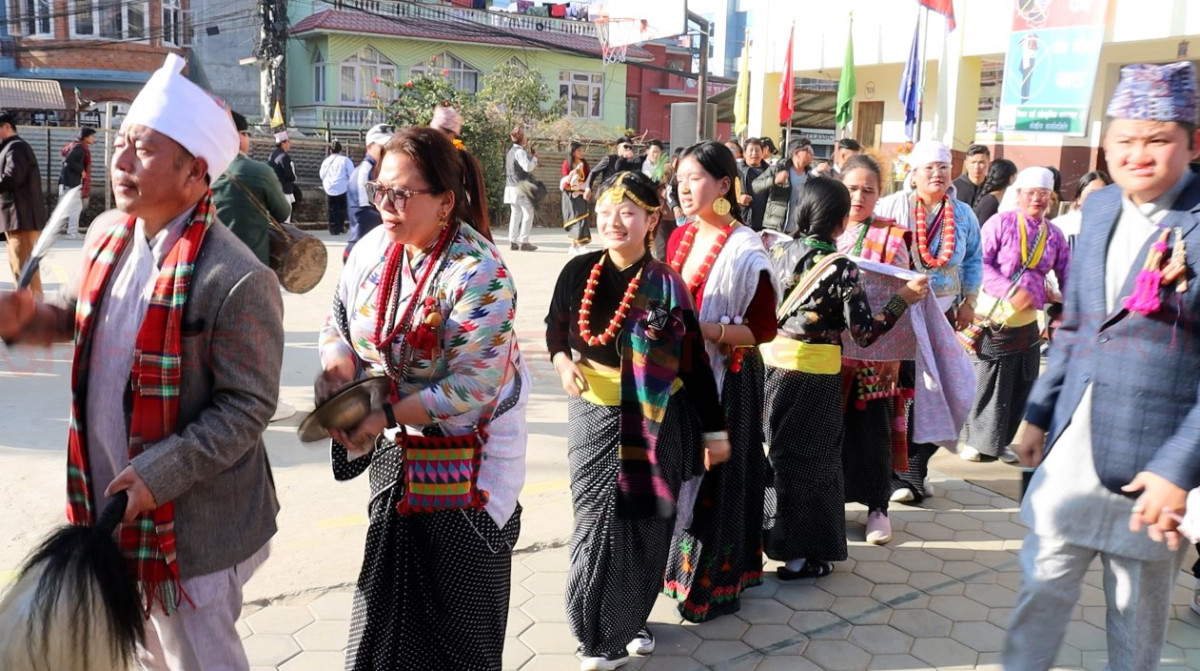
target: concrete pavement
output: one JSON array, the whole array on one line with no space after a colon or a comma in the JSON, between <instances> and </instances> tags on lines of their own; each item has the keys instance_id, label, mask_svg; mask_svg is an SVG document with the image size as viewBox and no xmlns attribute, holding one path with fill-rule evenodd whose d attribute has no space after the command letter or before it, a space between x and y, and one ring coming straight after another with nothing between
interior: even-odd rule
<instances>
[{"instance_id":1,"label":"concrete pavement","mask_svg":"<svg viewBox=\"0 0 1200 671\"><path fill-rule=\"evenodd\" d=\"M897 506L893 512L896 537L889 546L875 547L862 543L865 512L852 506L846 512L852 540L851 558L825 579L784 584L769 576L765 585L747 591L742 612L700 625L682 624L664 596L651 619L660 645L653 657L635 660L626 668L696 670L998 668L999 646L1020 578L1016 555L1023 533L1011 495L1018 470L998 464L965 464L945 454L934 461L937 495L920 508ZM245 618L239 625L255 668L338 669L346 640L351 587L357 575L365 532L366 480L335 483L329 475L325 447L299 444L294 429L312 407L311 382L317 370L316 335L329 307L345 238L320 234L330 250L330 271L317 289L303 296L285 295L286 346L280 397L298 408L294 417L271 425L266 437L282 508L270 558L247 586ZM538 252L510 252L502 245L519 287L518 334L534 376L529 415L530 436L523 530L515 561L505 669L576 669L575 644L565 624L562 593L568 561L564 543L572 528L565 444L565 398L544 352L542 321L558 271L566 260L564 238L556 231L539 230L534 237ZM69 394L70 348L57 347L47 351L6 351L0 366L0 466L9 486L0 489L0 588L7 582L23 557L51 526L63 520L63 472ZM1104 657L1104 607L1098 572L1091 572L1059 662L1066 668L1102 668ZM1190 578L1181 572L1164 666L1200 669L1200 618L1189 612ZM44 265L48 291L54 290L80 266L80 242L62 241ZM0 268L0 289L11 285L11 274Z\"/></svg>"}]
</instances>

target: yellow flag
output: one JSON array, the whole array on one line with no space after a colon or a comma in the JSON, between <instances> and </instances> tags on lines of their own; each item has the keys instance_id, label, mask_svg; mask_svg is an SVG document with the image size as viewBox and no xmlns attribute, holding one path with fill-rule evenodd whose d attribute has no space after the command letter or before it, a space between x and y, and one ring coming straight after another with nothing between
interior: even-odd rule
<instances>
[{"instance_id":1,"label":"yellow flag","mask_svg":"<svg viewBox=\"0 0 1200 671\"><path fill-rule=\"evenodd\" d=\"M271 127L281 127L287 125L282 114L280 104L277 100L273 116L271 119Z\"/></svg>"},{"instance_id":2,"label":"yellow flag","mask_svg":"<svg viewBox=\"0 0 1200 671\"><path fill-rule=\"evenodd\" d=\"M746 131L748 126L749 106L749 89L750 85L749 76L749 35L747 31L742 52L734 105L734 113L735 117L733 131L735 135L740 135Z\"/></svg>"}]
</instances>

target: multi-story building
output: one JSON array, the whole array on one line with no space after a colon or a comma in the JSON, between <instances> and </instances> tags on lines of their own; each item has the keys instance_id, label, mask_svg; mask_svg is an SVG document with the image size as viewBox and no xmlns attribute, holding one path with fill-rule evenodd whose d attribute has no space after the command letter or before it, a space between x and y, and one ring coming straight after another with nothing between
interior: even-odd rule
<instances>
[{"instance_id":1,"label":"multi-story building","mask_svg":"<svg viewBox=\"0 0 1200 671\"><path fill-rule=\"evenodd\" d=\"M627 125L640 133L645 133L647 139L658 139L668 142L671 138L671 105L675 103L693 103L697 101L698 83L696 78L661 70L631 66L628 70L628 85L626 93ZM662 40L641 45L653 57L649 64L680 72L693 72L693 50L673 40ZM731 87L731 83L710 81L707 86L707 96L712 97ZM726 139L731 137L729 122L718 122L716 126L715 138Z\"/></svg>"},{"instance_id":2,"label":"multi-story building","mask_svg":"<svg viewBox=\"0 0 1200 671\"><path fill-rule=\"evenodd\" d=\"M109 101L130 102L152 72L160 66L167 52L185 53L192 37L186 19L188 0L2 0L0 4L0 77L31 80L51 80L57 82L64 94L66 110L44 110L39 120L35 110L27 110L31 118L50 123L73 123L81 101Z\"/></svg>"},{"instance_id":3,"label":"multi-story building","mask_svg":"<svg viewBox=\"0 0 1200 671\"><path fill-rule=\"evenodd\" d=\"M287 63L287 118L291 126L303 129L353 130L366 128L378 121L372 94L387 96L391 91L383 82L403 81L420 74L443 73L460 89L477 93L487 72L513 59L540 73L552 91L567 98L568 113L615 129L626 124L627 65L603 66L595 25L587 21L536 15L513 14L442 3L418 3L401 0L315 0L290 4L291 29ZM648 60L651 54L639 48L629 49L629 60Z\"/></svg>"}]
</instances>

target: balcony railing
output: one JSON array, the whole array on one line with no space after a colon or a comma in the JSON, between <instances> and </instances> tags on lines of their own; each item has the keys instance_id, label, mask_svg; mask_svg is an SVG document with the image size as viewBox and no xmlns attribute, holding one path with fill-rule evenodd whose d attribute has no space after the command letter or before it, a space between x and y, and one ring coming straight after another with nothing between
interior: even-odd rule
<instances>
[{"instance_id":1,"label":"balcony railing","mask_svg":"<svg viewBox=\"0 0 1200 671\"><path fill-rule=\"evenodd\" d=\"M312 105L293 107L291 111L292 122L297 128L356 130L365 130L378 123L382 123L383 119L378 110L370 107L354 106L342 106Z\"/></svg>"},{"instance_id":2,"label":"balcony railing","mask_svg":"<svg viewBox=\"0 0 1200 671\"><path fill-rule=\"evenodd\" d=\"M589 21L574 20L471 9L444 5L427 5L399 0L322 0L322 4L338 9L349 8L387 17L427 19L437 21L462 21L500 28L550 32L594 38L598 37L595 25Z\"/></svg>"}]
</instances>

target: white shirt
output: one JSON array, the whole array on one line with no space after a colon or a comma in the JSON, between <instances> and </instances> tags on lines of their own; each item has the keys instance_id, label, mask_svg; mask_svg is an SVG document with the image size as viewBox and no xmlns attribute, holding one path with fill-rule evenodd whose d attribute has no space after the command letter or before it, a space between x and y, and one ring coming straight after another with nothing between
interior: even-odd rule
<instances>
[{"instance_id":1,"label":"white shirt","mask_svg":"<svg viewBox=\"0 0 1200 671\"><path fill-rule=\"evenodd\" d=\"M120 259L113 270L107 291L100 301L93 328L86 399L86 433L93 511L101 511L105 501L104 490L129 463L128 450L129 436L124 399L129 385L137 337L148 308L161 265L169 251L180 238L194 208L190 208L148 240L141 220L137 221Z\"/></svg>"},{"instance_id":2,"label":"white shirt","mask_svg":"<svg viewBox=\"0 0 1200 671\"><path fill-rule=\"evenodd\" d=\"M538 164L538 159L535 157L530 157L523 146L517 145L514 157L518 165L526 172L531 172ZM506 186L504 191L503 204L512 204L516 203L519 192L517 186ZM506 170L511 169L507 165Z\"/></svg>"}]
</instances>

